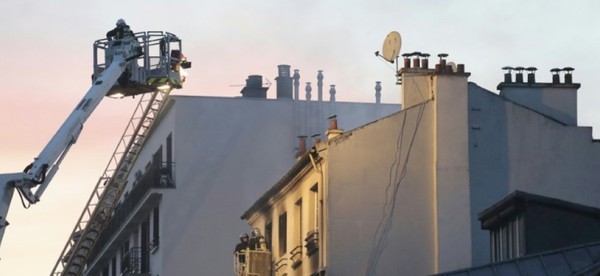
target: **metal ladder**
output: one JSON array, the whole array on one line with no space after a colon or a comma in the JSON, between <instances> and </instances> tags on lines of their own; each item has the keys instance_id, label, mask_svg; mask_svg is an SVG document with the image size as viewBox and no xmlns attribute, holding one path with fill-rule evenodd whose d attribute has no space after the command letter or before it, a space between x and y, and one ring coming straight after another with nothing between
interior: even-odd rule
<instances>
[{"instance_id":1,"label":"metal ladder","mask_svg":"<svg viewBox=\"0 0 600 276\"><path fill-rule=\"evenodd\" d=\"M150 130L165 104L171 90L157 90L151 93L142 94L139 102L104 172L100 178L75 226L54 267L51 275L82 275L90 254L118 202L127 182L127 179Z\"/></svg>"}]
</instances>

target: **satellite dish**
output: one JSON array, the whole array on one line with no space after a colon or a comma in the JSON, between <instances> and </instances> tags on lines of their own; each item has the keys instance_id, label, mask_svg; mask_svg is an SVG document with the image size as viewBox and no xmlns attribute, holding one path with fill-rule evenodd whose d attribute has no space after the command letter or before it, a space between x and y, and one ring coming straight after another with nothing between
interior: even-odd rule
<instances>
[{"instance_id":1,"label":"satellite dish","mask_svg":"<svg viewBox=\"0 0 600 276\"><path fill-rule=\"evenodd\" d=\"M382 53L382 57L389 62L394 63L400 52L401 46L401 37L399 33L395 31L391 31L387 36L383 44Z\"/></svg>"}]
</instances>

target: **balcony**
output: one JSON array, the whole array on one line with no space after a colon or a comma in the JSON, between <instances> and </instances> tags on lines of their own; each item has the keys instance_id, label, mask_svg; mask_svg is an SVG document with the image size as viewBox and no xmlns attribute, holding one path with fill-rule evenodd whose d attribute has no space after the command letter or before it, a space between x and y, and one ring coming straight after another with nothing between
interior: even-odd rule
<instances>
[{"instance_id":1,"label":"balcony","mask_svg":"<svg viewBox=\"0 0 600 276\"><path fill-rule=\"evenodd\" d=\"M127 276L152 276L148 271L142 271L142 259L141 255L143 248L138 247L134 247L129 249L124 255L121 260L122 275Z\"/></svg>"},{"instance_id":2,"label":"balcony","mask_svg":"<svg viewBox=\"0 0 600 276\"><path fill-rule=\"evenodd\" d=\"M306 252L308 256L310 256L319 251L319 234L318 229L314 229L316 230L312 230L307 233L307 237L305 238L305 242Z\"/></svg>"},{"instance_id":3,"label":"balcony","mask_svg":"<svg viewBox=\"0 0 600 276\"><path fill-rule=\"evenodd\" d=\"M302 246L300 245L298 246L296 246L290 253L290 259L292 263L292 268L295 269L299 267L302 263Z\"/></svg>"},{"instance_id":4,"label":"balcony","mask_svg":"<svg viewBox=\"0 0 600 276\"><path fill-rule=\"evenodd\" d=\"M171 166L164 166L162 162L156 160L147 167L146 173L142 174L134 184L132 188L115 209L113 214L102 232L95 245L89 258L87 274L92 275L98 273L101 268L107 263L113 254L132 232L142 222L159 203L162 197L161 189L171 189L176 188L173 179ZM158 247L158 243L151 245L154 247Z\"/></svg>"},{"instance_id":5,"label":"balcony","mask_svg":"<svg viewBox=\"0 0 600 276\"><path fill-rule=\"evenodd\" d=\"M274 263L275 276L287 276L288 274L288 259L284 257L281 257L279 260Z\"/></svg>"}]
</instances>

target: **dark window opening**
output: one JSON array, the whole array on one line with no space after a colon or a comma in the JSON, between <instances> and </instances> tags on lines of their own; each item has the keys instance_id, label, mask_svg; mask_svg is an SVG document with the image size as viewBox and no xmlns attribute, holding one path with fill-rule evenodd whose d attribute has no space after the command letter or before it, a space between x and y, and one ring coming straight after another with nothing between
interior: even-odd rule
<instances>
[{"instance_id":1,"label":"dark window opening","mask_svg":"<svg viewBox=\"0 0 600 276\"><path fill-rule=\"evenodd\" d=\"M283 256L287 251L287 213L284 213L279 216L279 229L278 233L279 249L279 256Z\"/></svg>"}]
</instances>

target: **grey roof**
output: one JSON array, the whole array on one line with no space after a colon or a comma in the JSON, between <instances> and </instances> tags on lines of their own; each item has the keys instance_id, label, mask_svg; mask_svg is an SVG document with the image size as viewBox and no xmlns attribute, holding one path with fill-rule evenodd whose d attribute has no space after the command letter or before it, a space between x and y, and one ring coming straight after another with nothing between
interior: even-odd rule
<instances>
[{"instance_id":1,"label":"grey roof","mask_svg":"<svg viewBox=\"0 0 600 276\"><path fill-rule=\"evenodd\" d=\"M550 275L554 276L561 275L599 275L600 271L600 242L595 242L543 253L525 256L507 261L499 262L477 267L468 268L444 273L435 274L441 276L468 276L507 275Z\"/></svg>"}]
</instances>

